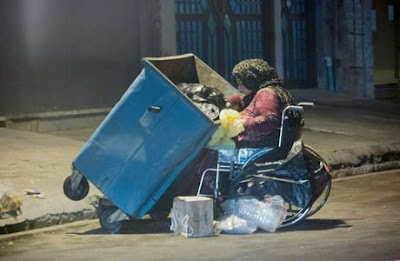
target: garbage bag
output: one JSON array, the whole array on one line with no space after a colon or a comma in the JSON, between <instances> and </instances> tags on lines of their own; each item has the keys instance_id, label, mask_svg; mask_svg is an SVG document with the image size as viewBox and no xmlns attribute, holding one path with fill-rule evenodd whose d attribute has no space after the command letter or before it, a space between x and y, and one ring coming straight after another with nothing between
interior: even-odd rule
<instances>
[{"instance_id":1,"label":"garbage bag","mask_svg":"<svg viewBox=\"0 0 400 261\"><path fill-rule=\"evenodd\" d=\"M254 233L257 229L257 226L253 223L244 219L241 218L235 215L230 215L228 216L224 216L218 221L216 225L216 229L217 231L221 231L228 234L250 234Z\"/></svg>"},{"instance_id":2,"label":"garbage bag","mask_svg":"<svg viewBox=\"0 0 400 261\"><path fill-rule=\"evenodd\" d=\"M207 148L213 148L217 147L221 140L224 138L225 134L222 128L220 127L219 126L211 137L207 144Z\"/></svg>"},{"instance_id":3,"label":"garbage bag","mask_svg":"<svg viewBox=\"0 0 400 261\"><path fill-rule=\"evenodd\" d=\"M234 141L230 138L225 136L225 132L221 126L217 128L217 129L210 139L206 145L206 149L207 148L215 150L232 150L236 148L236 145Z\"/></svg>"},{"instance_id":4,"label":"garbage bag","mask_svg":"<svg viewBox=\"0 0 400 261\"><path fill-rule=\"evenodd\" d=\"M307 165L303 155L303 144L300 139L294 143L290 150L283 148L274 148L269 152L258 158L247 167L235 176L235 180L231 181L230 190L231 196L246 195L253 195L261 199L268 195L279 195L288 203L300 207L307 207L313 200L313 190L310 183Z\"/></svg>"},{"instance_id":5,"label":"garbage bag","mask_svg":"<svg viewBox=\"0 0 400 261\"><path fill-rule=\"evenodd\" d=\"M220 119L221 125L220 125L223 130L225 134L225 137L227 137L231 138L236 136L240 133L244 131L243 121L240 117L240 113L238 111L231 109L223 109L220 113L219 117Z\"/></svg>"},{"instance_id":6,"label":"garbage bag","mask_svg":"<svg viewBox=\"0 0 400 261\"><path fill-rule=\"evenodd\" d=\"M282 223L285 219L287 214L287 210L283 198L279 196L275 196L270 198L267 198L262 201L258 200L257 198L244 196L232 199L228 199L221 204L222 209L229 215L235 215L247 221L251 224L255 224L257 227L269 232L274 232Z\"/></svg>"},{"instance_id":7,"label":"garbage bag","mask_svg":"<svg viewBox=\"0 0 400 261\"><path fill-rule=\"evenodd\" d=\"M236 144L231 138L235 137L240 133L244 131L243 121L240 117L240 113L232 109L223 109L220 113L219 117L220 119L220 125L216 131L210 139L206 147L217 150L227 150L236 148Z\"/></svg>"},{"instance_id":8,"label":"garbage bag","mask_svg":"<svg viewBox=\"0 0 400 261\"><path fill-rule=\"evenodd\" d=\"M213 120L218 119L220 111L225 108L230 108L237 109L235 105L230 102L225 98L224 94L217 89L213 87L207 86L197 83L180 83L176 86L192 100L195 105Z\"/></svg>"},{"instance_id":9,"label":"garbage bag","mask_svg":"<svg viewBox=\"0 0 400 261\"><path fill-rule=\"evenodd\" d=\"M223 129L228 129L233 122L234 121L238 119L240 119L240 114L238 111L230 109L225 109L220 112L220 117L221 125Z\"/></svg>"}]
</instances>

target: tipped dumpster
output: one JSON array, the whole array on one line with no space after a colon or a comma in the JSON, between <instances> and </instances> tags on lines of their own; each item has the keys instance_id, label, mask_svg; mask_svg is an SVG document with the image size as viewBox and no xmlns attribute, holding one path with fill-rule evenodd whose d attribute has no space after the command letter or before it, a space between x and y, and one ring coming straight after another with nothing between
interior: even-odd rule
<instances>
[{"instance_id":1,"label":"tipped dumpster","mask_svg":"<svg viewBox=\"0 0 400 261\"><path fill-rule=\"evenodd\" d=\"M101 225L112 232L118 229L118 221L129 218L141 219L155 204L187 165L192 162L204 147L217 128L218 124L196 106L177 86L181 83L198 83L216 88L226 96L237 91L224 79L193 54L186 55L158 58L143 58L142 63L143 68L141 72L84 146L73 162L73 173L64 181L64 192L70 199L77 200L83 199L87 195L88 189L88 181L94 185L106 196L108 203L98 207Z\"/></svg>"}]
</instances>

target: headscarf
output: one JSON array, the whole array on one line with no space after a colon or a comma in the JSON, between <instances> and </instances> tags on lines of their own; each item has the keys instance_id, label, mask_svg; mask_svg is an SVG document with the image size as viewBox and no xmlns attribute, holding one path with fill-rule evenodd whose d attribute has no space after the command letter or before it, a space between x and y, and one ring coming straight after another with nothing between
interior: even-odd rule
<instances>
[{"instance_id":1,"label":"headscarf","mask_svg":"<svg viewBox=\"0 0 400 261\"><path fill-rule=\"evenodd\" d=\"M233 78L237 85L243 85L252 92L244 97L244 106L247 107L250 103L259 89L269 86L283 86L282 82L279 78L274 68L265 61L261 59L248 59L240 62L233 67L232 74Z\"/></svg>"},{"instance_id":2,"label":"headscarf","mask_svg":"<svg viewBox=\"0 0 400 261\"><path fill-rule=\"evenodd\" d=\"M282 108L283 108L289 105L294 105L295 101L291 95L283 86L283 82L279 78L277 73L273 67L269 65L267 61L260 59L247 59L249 60L244 60L235 65L232 71L233 78L237 85L243 85L252 92L244 97L243 101L244 103L244 107L248 106L258 91L263 88L269 88L273 90L277 95L279 99ZM293 112L289 112L289 117L297 120L295 121L300 121L302 117L298 112Z\"/></svg>"},{"instance_id":3,"label":"headscarf","mask_svg":"<svg viewBox=\"0 0 400 261\"><path fill-rule=\"evenodd\" d=\"M265 61L261 59L247 59L249 60L244 60L235 65L232 71L232 75L237 84L242 84L248 89L254 91L259 91L261 84L269 82L272 84L277 84L281 85L281 82L274 68Z\"/></svg>"}]
</instances>

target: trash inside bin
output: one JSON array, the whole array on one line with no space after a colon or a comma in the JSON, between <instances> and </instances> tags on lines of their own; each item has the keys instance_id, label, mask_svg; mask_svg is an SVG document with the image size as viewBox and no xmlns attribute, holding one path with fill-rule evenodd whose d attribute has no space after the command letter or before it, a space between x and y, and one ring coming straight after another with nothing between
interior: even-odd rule
<instances>
[{"instance_id":1,"label":"trash inside bin","mask_svg":"<svg viewBox=\"0 0 400 261\"><path fill-rule=\"evenodd\" d=\"M181 83L176 86L193 101L195 105L199 107L203 112L213 120L217 120L219 116L221 110L229 108L234 109L239 109L233 104L227 100L222 92L215 88L196 83Z\"/></svg>"}]
</instances>

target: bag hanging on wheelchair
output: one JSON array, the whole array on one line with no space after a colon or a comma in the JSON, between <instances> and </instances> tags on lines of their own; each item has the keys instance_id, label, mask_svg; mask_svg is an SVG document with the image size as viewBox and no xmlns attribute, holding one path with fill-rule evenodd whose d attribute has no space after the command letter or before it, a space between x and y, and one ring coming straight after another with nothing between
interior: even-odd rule
<instances>
[{"instance_id":1,"label":"bag hanging on wheelchair","mask_svg":"<svg viewBox=\"0 0 400 261\"><path fill-rule=\"evenodd\" d=\"M327 178L317 177L320 182L315 182L315 173L310 170L310 162L314 161L304 154L303 145L302 140L297 140L290 149L281 147L274 148L268 153L258 158L252 162L237 175L235 179L230 183L230 196L248 195L252 195L262 199L267 196L279 195L289 204L303 208L311 205L320 195L320 189L317 187L325 187ZM326 173L317 173L323 177L330 175Z\"/></svg>"}]
</instances>

